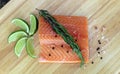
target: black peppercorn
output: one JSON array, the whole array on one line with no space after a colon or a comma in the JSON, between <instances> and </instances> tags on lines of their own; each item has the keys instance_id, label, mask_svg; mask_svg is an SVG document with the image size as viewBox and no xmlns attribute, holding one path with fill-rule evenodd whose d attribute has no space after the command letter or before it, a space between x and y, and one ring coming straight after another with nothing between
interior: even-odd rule
<instances>
[{"instance_id":1,"label":"black peppercorn","mask_svg":"<svg viewBox=\"0 0 120 74\"><path fill-rule=\"evenodd\" d=\"M96 50L98 50L96 51L100 50L100 48L99 46Z\"/></svg>"},{"instance_id":2,"label":"black peppercorn","mask_svg":"<svg viewBox=\"0 0 120 74\"><path fill-rule=\"evenodd\" d=\"M48 55L51 56L51 54Z\"/></svg>"},{"instance_id":3,"label":"black peppercorn","mask_svg":"<svg viewBox=\"0 0 120 74\"><path fill-rule=\"evenodd\" d=\"M100 57L100 59L103 59L103 57Z\"/></svg>"},{"instance_id":4,"label":"black peppercorn","mask_svg":"<svg viewBox=\"0 0 120 74\"><path fill-rule=\"evenodd\" d=\"M91 63L94 64L93 60Z\"/></svg>"},{"instance_id":5,"label":"black peppercorn","mask_svg":"<svg viewBox=\"0 0 120 74\"><path fill-rule=\"evenodd\" d=\"M101 42L102 41L98 40L98 43L101 44Z\"/></svg>"},{"instance_id":6,"label":"black peppercorn","mask_svg":"<svg viewBox=\"0 0 120 74\"><path fill-rule=\"evenodd\" d=\"M63 45L60 46L63 47Z\"/></svg>"},{"instance_id":7,"label":"black peppercorn","mask_svg":"<svg viewBox=\"0 0 120 74\"><path fill-rule=\"evenodd\" d=\"M65 51L68 53L69 53L69 51Z\"/></svg>"},{"instance_id":8,"label":"black peppercorn","mask_svg":"<svg viewBox=\"0 0 120 74\"><path fill-rule=\"evenodd\" d=\"M97 53L100 54L100 52Z\"/></svg>"},{"instance_id":9,"label":"black peppercorn","mask_svg":"<svg viewBox=\"0 0 120 74\"><path fill-rule=\"evenodd\" d=\"M52 47L53 51L55 48L56 47Z\"/></svg>"}]
</instances>

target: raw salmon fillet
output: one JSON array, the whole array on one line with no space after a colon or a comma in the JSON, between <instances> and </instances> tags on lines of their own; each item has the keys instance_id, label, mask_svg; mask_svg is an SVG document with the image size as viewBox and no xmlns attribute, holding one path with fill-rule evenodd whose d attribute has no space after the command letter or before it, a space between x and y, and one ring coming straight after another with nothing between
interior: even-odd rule
<instances>
[{"instance_id":1,"label":"raw salmon fillet","mask_svg":"<svg viewBox=\"0 0 120 74\"><path fill-rule=\"evenodd\" d=\"M76 53L72 51L72 48L60 37L62 36L60 36L53 31L49 23L45 20L43 19L45 18L41 17L39 19L39 32L40 48L40 56L39 61L42 62L47 62L52 63L50 62L61 63L77 63L82 61L78 58L78 57ZM87 18L82 16L66 16L58 15L54 15L54 18L56 18L56 20L64 26L67 30L74 38L76 42L79 46L85 61L85 63L88 63L89 59L89 55L88 42L88 31Z\"/></svg>"}]
</instances>

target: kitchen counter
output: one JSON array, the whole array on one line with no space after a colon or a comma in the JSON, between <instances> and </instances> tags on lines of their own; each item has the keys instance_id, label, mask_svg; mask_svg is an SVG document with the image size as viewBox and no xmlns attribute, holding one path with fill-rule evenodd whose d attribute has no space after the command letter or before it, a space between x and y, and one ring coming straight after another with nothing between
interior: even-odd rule
<instances>
[{"instance_id":1,"label":"kitchen counter","mask_svg":"<svg viewBox=\"0 0 120 74\"><path fill-rule=\"evenodd\" d=\"M120 74L120 0L11 0L1 9L0 10L0 56L0 74ZM51 14L56 15L66 15L71 16L69 15L80 16L86 16L88 19L89 42L90 56L90 62L87 64L82 68L81 69L79 63L77 64L72 64L52 63L48 63L44 64L38 62L38 59L33 59L27 55L26 51L24 49L20 58L16 58L18 57L14 54L14 48L15 42L14 42L10 44L6 41L10 33L14 31L19 29L18 27L14 26L11 22L12 19L17 17L22 18L28 21L29 23L29 15L30 13L34 13L37 17L39 16L37 10L36 12L35 8L48 10ZM38 37L38 33L36 33L34 37L34 42L35 50L38 54L40 50ZM99 52L95 50L99 47L101 47L100 48ZM98 43L98 40L100 40L101 44Z\"/></svg>"}]
</instances>

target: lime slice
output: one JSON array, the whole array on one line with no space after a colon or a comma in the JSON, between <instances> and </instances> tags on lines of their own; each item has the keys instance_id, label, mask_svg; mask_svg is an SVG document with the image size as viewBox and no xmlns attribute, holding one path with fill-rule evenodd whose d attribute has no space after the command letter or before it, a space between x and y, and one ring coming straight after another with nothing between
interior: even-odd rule
<instances>
[{"instance_id":1,"label":"lime slice","mask_svg":"<svg viewBox=\"0 0 120 74\"><path fill-rule=\"evenodd\" d=\"M26 50L29 56L33 58L36 58L33 45L33 38L31 37L27 39Z\"/></svg>"},{"instance_id":2,"label":"lime slice","mask_svg":"<svg viewBox=\"0 0 120 74\"><path fill-rule=\"evenodd\" d=\"M24 49L24 48L26 44L27 37L22 37L24 38L19 39L15 46L14 51L15 49L15 53L19 58L21 54L23 49Z\"/></svg>"},{"instance_id":3,"label":"lime slice","mask_svg":"<svg viewBox=\"0 0 120 74\"><path fill-rule=\"evenodd\" d=\"M27 23L28 22L23 21L25 20L19 19L13 19L12 22L14 24L17 26L18 26L28 33L29 31L29 27Z\"/></svg>"},{"instance_id":4,"label":"lime slice","mask_svg":"<svg viewBox=\"0 0 120 74\"><path fill-rule=\"evenodd\" d=\"M23 31L16 31L12 33L11 33L8 38L8 42L10 43L19 39L22 37L27 36L27 34Z\"/></svg>"},{"instance_id":5,"label":"lime slice","mask_svg":"<svg viewBox=\"0 0 120 74\"><path fill-rule=\"evenodd\" d=\"M32 35L37 31L38 26L38 22L36 16L35 17L32 13L30 16L30 30L29 34Z\"/></svg>"}]
</instances>

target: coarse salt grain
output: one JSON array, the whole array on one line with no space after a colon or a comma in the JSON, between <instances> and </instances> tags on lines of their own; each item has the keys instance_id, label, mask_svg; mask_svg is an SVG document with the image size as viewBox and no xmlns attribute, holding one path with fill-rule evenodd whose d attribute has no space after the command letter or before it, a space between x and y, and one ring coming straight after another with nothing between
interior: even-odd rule
<instances>
[{"instance_id":1,"label":"coarse salt grain","mask_svg":"<svg viewBox=\"0 0 120 74\"><path fill-rule=\"evenodd\" d=\"M102 36L101 39L104 39L106 37Z\"/></svg>"},{"instance_id":2,"label":"coarse salt grain","mask_svg":"<svg viewBox=\"0 0 120 74\"><path fill-rule=\"evenodd\" d=\"M101 54L96 55L99 57L100 55Z\"/></svg>"},{"instance_id":3,"label":"coarse salt grain","mask_svg":"<svg viewBox=\"0 0 120 74\"><path fill-rule=\"evenodd\" d=\"M103 49L102 54L105 54L107 52L104 50Z\"/></svg>"}]
</instances>

